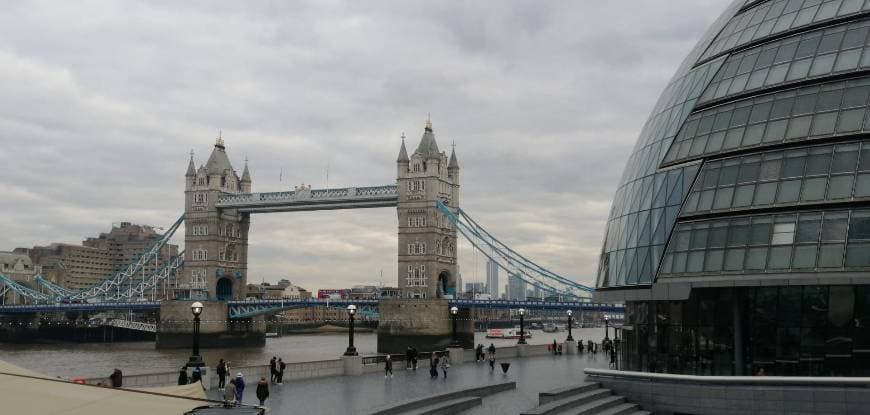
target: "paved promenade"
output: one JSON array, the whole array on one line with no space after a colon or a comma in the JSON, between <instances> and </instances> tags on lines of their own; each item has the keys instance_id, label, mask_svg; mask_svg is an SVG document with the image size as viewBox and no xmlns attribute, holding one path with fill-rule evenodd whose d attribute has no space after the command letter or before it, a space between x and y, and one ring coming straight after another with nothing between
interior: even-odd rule
<instances>
[{"instance_id":1,"label":"paved promenade","mask_svg":"<svg viewBox=\"0 0 870 415\"><path fill-rule=\"evenodd\" d=\"M274 413L291 414L364 414L368 410L385 404L478 386L507 381L517 381L517 390L500 393L483 399L483 405L466 413L471 414L513 414L536 406L538 392L580 382L584 379L583 369L587 367L606 368L608 360L602 352L594 356L582 355L545 356L500 360L496 362L511 362L511 368L505 376L498 367L491 373L487 364L467 363L451 367L446 378L431 379L428 373L428 361L422 362L417 371L407 371L399 361L394 369L394 377L385 379L382 372L356 376L341 376L286 382L282 385L270 385L271 394L266 406L270 407ZM246 378L247 385L244 400L245 404L257 404L255 393L257 379ZM219 399L218 391L212 390L208 396Z\"/></svg>"}]
</instances>

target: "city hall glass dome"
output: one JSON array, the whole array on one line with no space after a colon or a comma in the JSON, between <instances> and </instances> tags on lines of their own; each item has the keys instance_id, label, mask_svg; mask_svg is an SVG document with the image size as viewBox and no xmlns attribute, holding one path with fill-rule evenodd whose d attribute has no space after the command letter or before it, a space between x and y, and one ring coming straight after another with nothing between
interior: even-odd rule
<instances>
[{"instance_id":1,"label":"city hall glass dome","mask_svg":"<svg viewBox=\"0 0 870 415\"><path fill-rule=\"evenodd\" d=\"M597 300L626 302L626 321L621 330L621 369L709 375L744 375L763 368L767 374L821 376L870 376L870 106L870 0L740 0L733 2L696 45L666 87L638 138L613 200L597 274Z\"/></svg>"}]
</instances>

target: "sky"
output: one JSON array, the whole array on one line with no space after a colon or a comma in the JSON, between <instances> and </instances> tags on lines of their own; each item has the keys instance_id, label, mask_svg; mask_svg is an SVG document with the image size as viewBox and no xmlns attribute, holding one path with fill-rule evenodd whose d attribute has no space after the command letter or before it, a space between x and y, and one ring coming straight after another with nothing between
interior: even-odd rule
<instances>
[{"instance_id":1,"label":"sky","mask_svg":"<svg viewBox=\"0 0 870 415\"><path fill-rule=\"evenodd\" d=\"M58 242L78 243L123 221L167 227L183 212L184 175L191 149L198 165L205 162L220 131L238 174L248 158L255 192L282 191L304 182L318 188L331 187L395 184L397 156L403 132L413 152L429 114L442 151L454 144L461 169L461 207L495 236L544 267L583 284L593 284L611 200L630 151L653 104L686 54L729 2L724 0L500 1L135 1L36 2L11 0L0 5L0 251ZM397 284L397 222L395 208L253 215L249 241L249 282L288 280L309 289L346 287L366 283ZM464 282L485 281L485 257L460 240L460 270Z\"/></svg>"}]
</instances>

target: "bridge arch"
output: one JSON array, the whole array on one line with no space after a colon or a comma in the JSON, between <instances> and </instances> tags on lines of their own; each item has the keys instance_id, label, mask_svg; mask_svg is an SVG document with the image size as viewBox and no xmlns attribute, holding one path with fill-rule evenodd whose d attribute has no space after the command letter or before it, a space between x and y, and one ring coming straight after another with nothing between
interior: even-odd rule
<instances>
[{"instance_id":1,"label":"bridge arch","mask_svg":"<svg viewBox=\"0 0 870 415\"><path fill-rule=\"evenodd\" d=\"M216 290L215 294L217 299L222 301L229 300L233 300L233 282L231 278L223 277L219 278L216 284Z\"/></svg>"}]
</instances>

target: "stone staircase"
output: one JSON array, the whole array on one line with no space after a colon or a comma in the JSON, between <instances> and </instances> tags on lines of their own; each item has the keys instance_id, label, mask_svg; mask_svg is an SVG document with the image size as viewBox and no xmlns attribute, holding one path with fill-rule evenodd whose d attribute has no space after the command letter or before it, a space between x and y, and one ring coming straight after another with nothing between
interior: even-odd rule
<instances>
[{"instance_id":1,"label":"stone staircase","mask_svg":"<svg viewBox=\"0 0 870 415\"><path fill-rule=\"evenodd\" d=\"M585 382L580 384L540 393L538 406L522 413L522 415L648 415L652 412L642 410L639 405L628 402L624 397L613 394L611 390L602 387L598 382Z\"/></svg>"}]
</instances>

